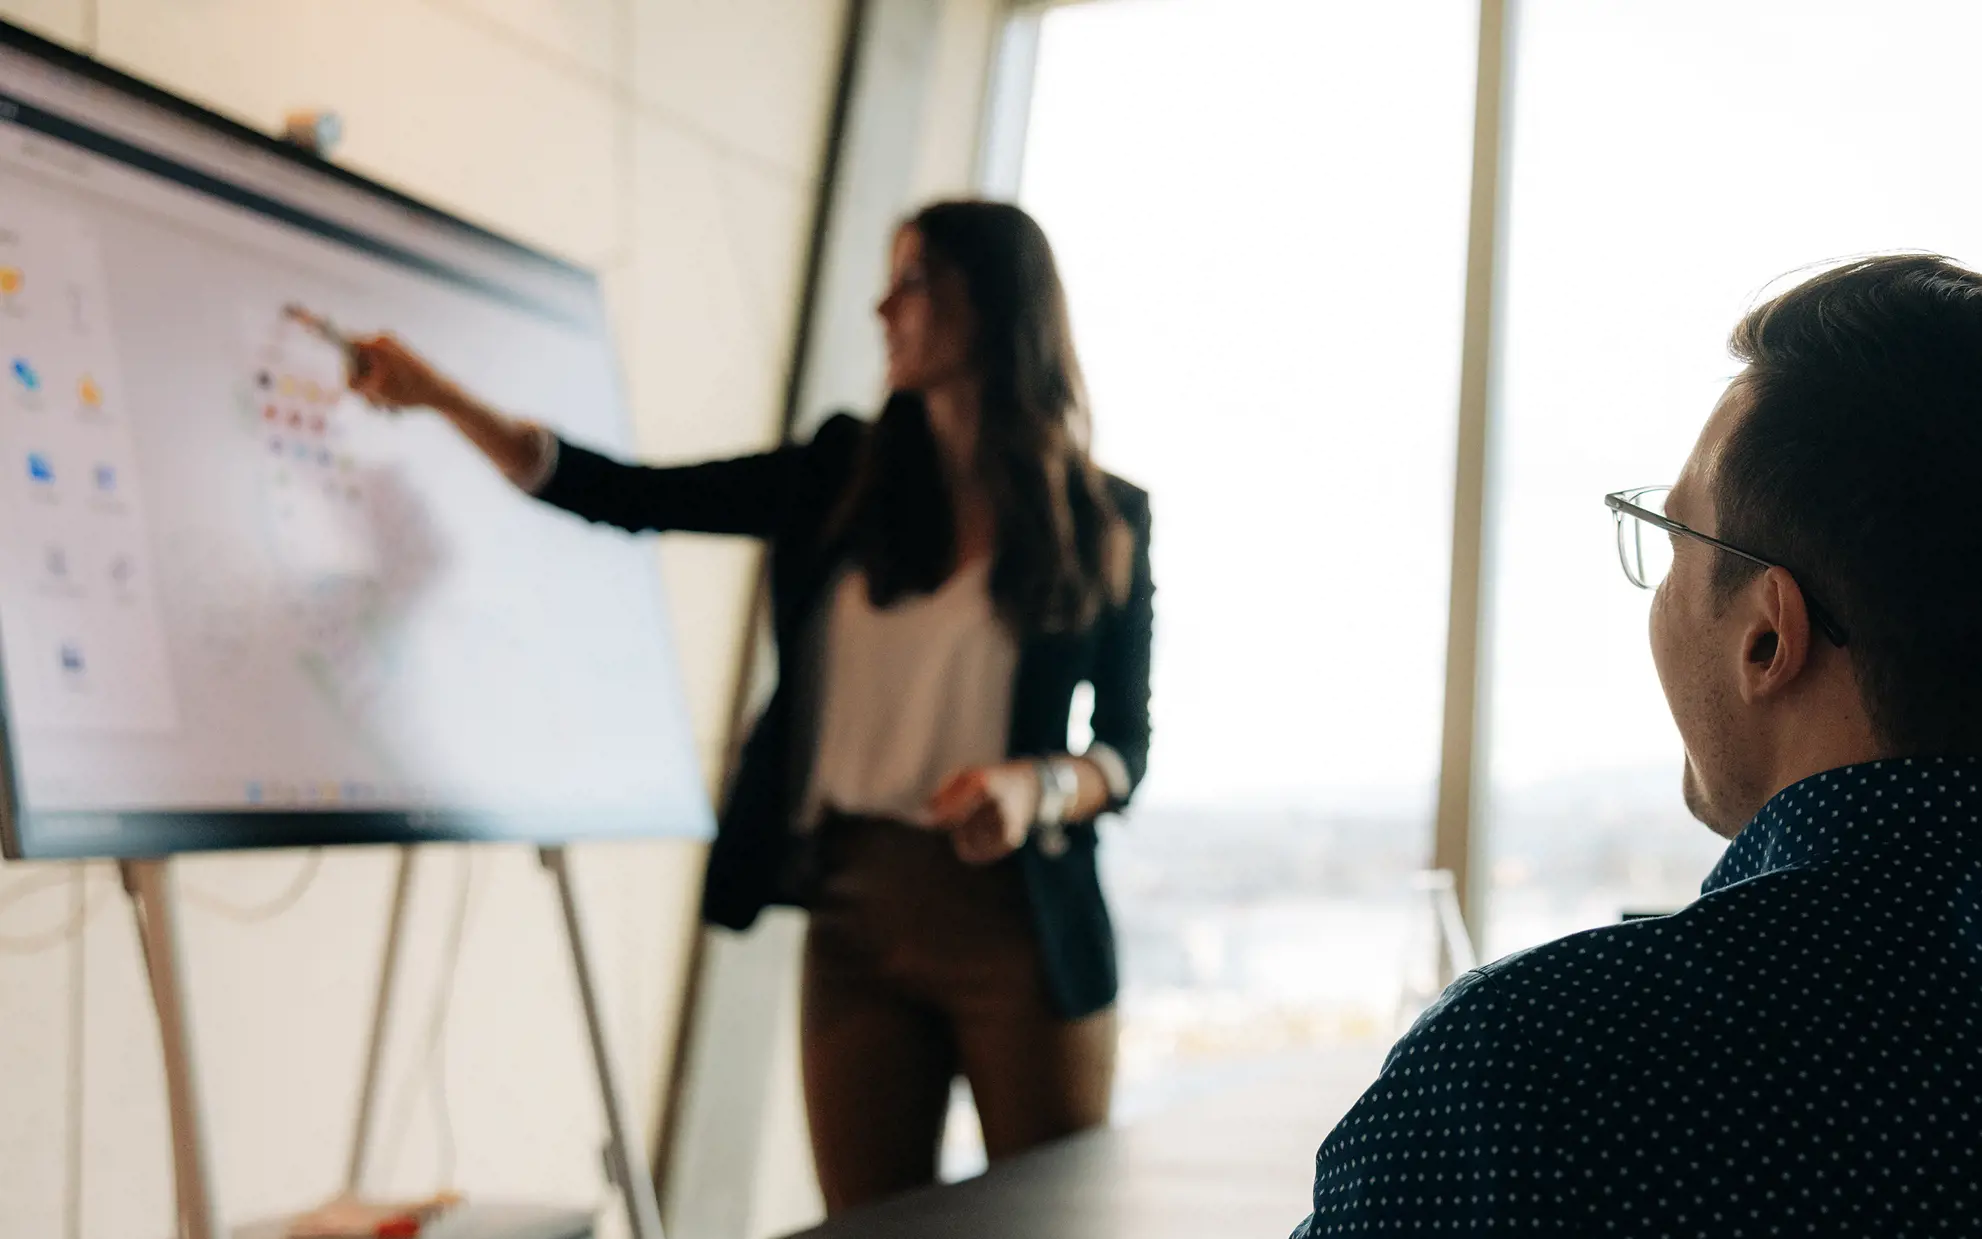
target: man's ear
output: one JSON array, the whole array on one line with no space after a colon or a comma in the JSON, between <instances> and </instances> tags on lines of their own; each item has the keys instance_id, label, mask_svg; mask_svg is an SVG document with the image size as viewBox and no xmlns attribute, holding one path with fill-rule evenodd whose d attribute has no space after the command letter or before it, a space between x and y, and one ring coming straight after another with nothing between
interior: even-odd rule
<instances>
[{"instance_id":1,"label":"man's ear","mask_svg":"<svg viewBox=\"0 0 1982 1239\"><path fill-rule=\"evenodd\" d=\"M1788 570L1778 567L1768 569L1742 591L1737 605L1743 609L1742 654L1740 669L1740 689L1743 700L1752 703L1781 694L1801 676L1810 658L1812 628L1807 603L1800 587Z\"/></svg>"}]
</instances>

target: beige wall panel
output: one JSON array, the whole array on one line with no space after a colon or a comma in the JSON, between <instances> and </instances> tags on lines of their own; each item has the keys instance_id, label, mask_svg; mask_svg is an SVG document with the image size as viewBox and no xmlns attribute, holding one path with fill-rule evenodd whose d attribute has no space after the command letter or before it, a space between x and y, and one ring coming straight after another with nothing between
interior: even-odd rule
<instances>
[{"instance_id":1,"label":"beige wall panel","mask_svg":"<svg viewBox=\"0 0 1982 1239\"><path fill-rule=\"evenodd\" d=\"M633 266L610 285L621 328L621 348L643 456L658 461L695 460L765 450L777 441L789 345L795 323L810 205L807 189L652 120L642 120L637 147ZM742 634L739 619L750 595L758 552L744 542L673 538L662 551L688 688L706 765L719 769Z\"/></svg>"},{"instance_id":2,"label":"beige wall panel","mask_svg":"<svg viewBox=\"0 0 1982 1239\"><path fill-rule=\"evenodd\" d=\"M912 197L917 203L974 193L978 146L985 93L1005 7L1001 0L945 0L921 132L921 141Z\"/></svg>"},{"instance_id":3,"label":"beige wall panel","mask_svg":"<svg viewBox=\"0 0 1982 1239\"><path fill-rule=\"evenodd\" d=\"M416 0L101 0L100 49L105 59L263 130L274 130L293 108L327 107L343 116L346 134L336 157L350 166L490 226L585 262L610 255L617 243L613 101L608 91L563 72L508 40Z\"/></svg>"},{"instance_id":4,"label":"beige wall panel","mask_svg":"<svg viewBox=\"0 0 1982 1239\"><path fill-rule=\"evenodd\" d=\"M485 24L540 57L561 65L572 71L618 84L630 55L621 31L639 0L412 0L452 14L471 24Z\"/></svg>"},{"instance_id":5,"label":"beige wall panel","mask_svg":"<svg viewBox=\"0 0 1982 1239\"><path fill-rule=\"evenodd\" d=\"M0 900L16 888L23 892L0 919L0 996L0 1096L8 1119L0 1127L0 1185L16 1178L22 1182L60 1185L65 1158L64 1142L49 1136L66 1130L68 1049L72 1028L69 1016L69 951L63 946L31 955L19 953L69 921L72 891L64 872L0 864ZM11 1193L0 1189L0 1235L58 1235L62 1231L60 1190ZM35 892L17 884L27 881L38 887L51 880L55 883Z\"/></svg>"},{"instance_id":6,"label":"beige wall panel","mask_svg":"<svg viewBox=\"0 0 1982 1239\"><path fill-rule=\"evenodd\" d=\"M756 160L794 176L812 176L828 119L828 102L836 76L844 9L844 0L639 0L636 8L634 94L664 116L716 137Z\"/></svg>"},{"instance_id":7,"label":"beige wall panel","mask_svg":"<svg viewBox=\"0 0 1982 1239\"><path fill-rule=\"evenodd\" d=\"M87 30L87 0L0 0L0 18L29 29L45 37L77 46L83 43Z\"/></svg>"}]
</instances>

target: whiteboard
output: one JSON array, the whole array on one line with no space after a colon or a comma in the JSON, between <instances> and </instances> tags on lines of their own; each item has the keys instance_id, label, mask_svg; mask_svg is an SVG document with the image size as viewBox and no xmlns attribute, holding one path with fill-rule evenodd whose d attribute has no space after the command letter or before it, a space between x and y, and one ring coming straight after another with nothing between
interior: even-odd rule
<instances>
[{"instance_id":1,"label":"whiteboard","mask_svg":"<svg viewBox=\"0 0 1982 1239\"><path fill-rule=\"evenodd\" d=\"M282 314L299 301L353 331L390 328L455 378L585 445L620 453L630 446L612 346L596 277L307 157L10 28L0 28L0 778L0 820L9 856L134 856L198 849L449 839L531 840L706 834L712 829L653 548L522 497L435 416L382 417L344 391L341 353Z\"/></svg>"}]
</instances>

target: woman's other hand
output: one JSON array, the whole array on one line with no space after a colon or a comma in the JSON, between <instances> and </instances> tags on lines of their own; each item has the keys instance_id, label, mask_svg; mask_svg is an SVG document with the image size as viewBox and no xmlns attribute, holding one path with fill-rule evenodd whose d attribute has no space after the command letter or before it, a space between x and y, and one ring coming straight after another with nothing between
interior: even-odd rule
<instances>
[{"instance_id":1,"label":"woman's other hand","mask_svg":"<svg viewBox=\"0 0 1982 1239\"><path fill-rule=\"evenodd\" d=\"M444 410L459 399L459 390L421 357L388 333L353 339L350 344L349 382L353 391L377 406L394 410L412 407L429 407Z\"/></svg>"},{"instance_id":2,"label":"woman's other hand","mask_svg":"<svg viewBox=\"0 0 1982 1239\"><path fill-rule=\"evenodd\" d=\"M1041 790L1034 764L1023 760L965 770L949 777L928 804L928 812L934 826L950 831L955 852L965 863L983 865L1000 860L1023 845L1037 817L1040 805Z\"/></svg>"}]
</instances>

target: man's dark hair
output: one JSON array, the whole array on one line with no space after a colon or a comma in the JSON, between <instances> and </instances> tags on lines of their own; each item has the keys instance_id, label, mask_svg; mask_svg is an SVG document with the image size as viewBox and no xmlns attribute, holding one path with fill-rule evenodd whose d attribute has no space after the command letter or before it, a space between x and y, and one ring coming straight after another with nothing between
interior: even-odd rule
<instances>
[{"instance_id":1,"label":"man's dark hair","mask_svg":"<svg viewBox=\"0 0 1982 1239\"><path fill-rule=\"evenodd\" d=\"M1982 463L1982 276L1939 256L1910 254L1857 260L1818 275L1750 312L1731 334L1730 351L1748 366L1738 381L1748 407L1725 442L1714 478L1719 537L1784 564L1845 629L1855 677L1880 741L1898 754L1982 752ZM1724 600L1760 570L1735 556L1719 555L1715 586Z\"/></svg>"}]
</instances>

